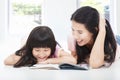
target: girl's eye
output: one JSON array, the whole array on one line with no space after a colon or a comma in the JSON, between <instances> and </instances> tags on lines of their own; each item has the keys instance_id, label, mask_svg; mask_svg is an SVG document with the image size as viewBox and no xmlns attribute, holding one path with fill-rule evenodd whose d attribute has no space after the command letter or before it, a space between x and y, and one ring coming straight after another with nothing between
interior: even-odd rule
<instances>
[{"instance_id":1,"label":"girl's eye","mask_svg":"<svg viewBox=\"0 0 120 80\"><path fill-rule=\"evenodd\" d=\"M38 51L41 51L36 49L35 51L40 52Z\"/></svg>"},{"instance_id":2,"label":"girl's eye","mask_svg":"<svg viewBox=\"0 0 120 80\"><path fill-rule=\"evenodd\" d=\"M46 51L48 51L48 49L43 50Z\"/></svg>"},{"instance_id":3,"label":"girl's eye","mask_svg":"<svg viewBox=\"0 0 120 80\"><path fill-rule=\"evenodd\" d=\"M33 49L36 51L40 51L40 49L36 48Z\"/></svg>"}]
</instances>

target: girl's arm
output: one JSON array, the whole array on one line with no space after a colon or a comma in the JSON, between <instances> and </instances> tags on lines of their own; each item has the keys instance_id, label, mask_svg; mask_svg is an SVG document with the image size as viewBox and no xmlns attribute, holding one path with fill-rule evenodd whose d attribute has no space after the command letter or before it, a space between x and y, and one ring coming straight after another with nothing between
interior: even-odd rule
<instances>
[{"instance_id":1,"label":"girl's arm","mask_svg":"<svg viewBox=\"0 0 120 80\"><path fill-rule=\"evenodd\" d=\"M96 39L92 49L90 55L89 61L90 67L94 68L98 68L102 66L104 63L104 44L106 32L105 27L105 19L104 18L100 18L99 26L99 30L98 35Z\"/></svg>"},{"instance_id":2,"label":"girl's arm","mask_svg":"<svg viewBox=\"0 0 120 80\"><path fill-rule=\"evenodd\" d=\"M57 57L55 58L50 58L43 62L40 63L51 64L56 64L65 63L76 64L77 62L75 58L71 55L63 50L64 49L59 49L58 54L57 52Z\"/></svg>"},{"instance_id":3,"label":"girl's arm","mask_svg":"<svg viewBox=\"0 0 120 80\"><path fill-rule=\"evenodd\" d=\"M22 56L19 56L15 54L11 54L11 55L7 57L4 61L4 64L7 65L13 65L19 61L21 57Z\"/></svg>"}]
</instances>

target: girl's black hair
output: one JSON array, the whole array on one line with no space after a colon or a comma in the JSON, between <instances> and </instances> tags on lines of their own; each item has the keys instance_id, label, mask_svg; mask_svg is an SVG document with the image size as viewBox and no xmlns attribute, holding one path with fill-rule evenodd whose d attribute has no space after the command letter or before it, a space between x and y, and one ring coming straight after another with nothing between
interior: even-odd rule
<instances>
[{"instance_id":1,"label":"girl's black hair","mask_svg":"<svg viewBox=\"0 0 120 80\"><path fill-rule=\"evenodd\" d=\"M87 30L93 34L93 37L94 41L95 41L98 34L99 28L99 14L97 10L93 8L88 6L83 6L85 7L82 7L76 10L72 15L71 20L72 20L78 23L84 24ZM106 27L105 25L106 31L105 42L104 46L105 58L104 58L106 62L112 63L115 59L116 51L116 41L112 30L110 25L108 21L106 19ZM77 63L85 62L85 59L89 57L90 55L91 49L87 48L89 47L83 46L79 46L76 42L76 50L78 57Z\"/></svg>"},{"instance_id":2,"label":"girl's black hair","mask_svg":"<svg viewBox=\"0 0 120 80\"><path fill-rule=\"evenodd\" d=\"M22 56L21 57L21 58L14 66L14 67L27 66L31 66L37 63L37 62L36 58L32 55L32 52L33 48L39 47L46 48L47 47L51 49L51 55L48 57L50 57L54 54L56 47L57 42L56 41L54 35L52 31L49 27L45 26L37 26L39 27L35 27L31 32L28 38L26 43L22 48L15 52L17 53L14 54Z\"/></svg>"}]
</instances>

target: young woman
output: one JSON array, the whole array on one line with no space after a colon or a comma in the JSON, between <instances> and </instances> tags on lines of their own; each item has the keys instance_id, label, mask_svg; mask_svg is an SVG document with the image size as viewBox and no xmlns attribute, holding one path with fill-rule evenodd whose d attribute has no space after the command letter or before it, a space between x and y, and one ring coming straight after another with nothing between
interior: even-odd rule
<instances>
[{"instance_id":1,"label":"young woman","mask_svg":"<svg viewBox=\"0 0 120 80\"><path fill-rule=\"evenodd\" d=\"M55 39L54 35L52 31L49 27L45 26L37 26L39 27L35 27L31 32L29 36L25 45L20 49L15 52L15 54L13 54L7 57L4 62L7 65L13 65L15 67L27 66L31 66L38 63L50 64L54 64L67 63L76 64L76 60L68 53L66 52L62 49L60 47L57 43Z\"/></svg>"},{"instance_id":2,"label":"young woman","mask_svg":"<svg viewBox=\"0 0 120 80\"><path fill-rule=\"evenodd\" d=\"M105 64L112 64L115 60L116 54L118 54L118 50L116 53L116 48L118 48L117 45L113 32L110 25L108 21L101 17L96 9L88 6L85 6L78 9L73 13L71 18L72 26L72 34L73 35L69 36L68 43L68 47L71 52L71 53L76 59L78 64L83 64L81 63L89 64L90 67L94 68L98 68L104 65L107 66L109 66Z\"/></svg>"}]
</instances>

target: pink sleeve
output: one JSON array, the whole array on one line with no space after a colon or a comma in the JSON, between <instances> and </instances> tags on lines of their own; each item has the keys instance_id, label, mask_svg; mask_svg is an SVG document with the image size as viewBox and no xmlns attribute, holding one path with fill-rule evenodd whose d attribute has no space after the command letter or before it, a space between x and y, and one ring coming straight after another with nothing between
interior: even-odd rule
<instances>
[{"instance_id":1,"label":"pink sleeve","mask_svg":"<svg viewBox=\"0 0 120 80\"><path fill-rule=\"evenodd\" d=\"M68 37L68 50L73 51L75 51L75 40L73 36L72 35L71 33Z\"/></svg>"},{"instance_id":2,"label":"pink sleeve","mask_svg":"<svg viewBox=\"0 0 120 80\"><path fill-rule=\"evenodd\" d=\"M57 45L56 44L56 49L54 54L53 57L56 58L57 56L58 50L61 48Z\"/></svg>"}]
</instances>

